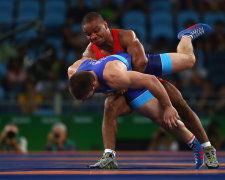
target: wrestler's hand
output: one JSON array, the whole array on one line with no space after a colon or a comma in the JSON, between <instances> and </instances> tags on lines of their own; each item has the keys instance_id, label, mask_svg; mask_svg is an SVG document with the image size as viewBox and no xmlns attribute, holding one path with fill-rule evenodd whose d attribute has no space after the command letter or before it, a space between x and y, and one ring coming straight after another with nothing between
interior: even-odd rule
<instances>
[{"instance_id":1,"label":"wrestler's hand","mask_svg":"<svg viewBox=\"0 0 225 180\"><path fill-rule=\"evenodd\" d=\"M177 121L180 119L178 114L176 110L173 106L167 106L164 110L164 115L163 119L165 124L168 126L170 127L168 128L173 128L175 126L176 128L177 124Z\"/></svg>"}]
</instances>

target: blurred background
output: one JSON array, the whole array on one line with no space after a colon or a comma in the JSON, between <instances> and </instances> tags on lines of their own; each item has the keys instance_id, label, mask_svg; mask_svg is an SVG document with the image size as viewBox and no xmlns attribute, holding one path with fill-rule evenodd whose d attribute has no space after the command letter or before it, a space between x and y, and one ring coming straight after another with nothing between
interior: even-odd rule
<instances>
[{"instance_id":1,"label":"blurred background","mask_svg":"<svg viewBox=\"0 0 225 180\"><path fill-rule=\"evenodd\" d=\"M212 143L217 150L225 150L225 42L225 0L0 0L0 127L0 151L15 151L19 152L36 151L79 150L103 150L101 127L105 95L97 94L90 100L83 102L73 100L68 91L67 68L75 61L80 58L88 43L81 29L81 21L84 15L91 11L99 11L112 28L131 29L135 31L139 39L145 48L146 52L155 53L175 52L178 41L176 36L180 30L199 22L210 24L214 32L206 38L201 38L194 41L194 45L197 62L194 68L165 78L171 82L179 89L190 106L200 118L207 132ZM118 119L119 132L117 138L117 150L169 150L173 151L186 149L187 147L160 129L149 120L134 113L129 116L125 116ZM11 144L6 147L7 143Z\"/></svg>"}]
</instances>

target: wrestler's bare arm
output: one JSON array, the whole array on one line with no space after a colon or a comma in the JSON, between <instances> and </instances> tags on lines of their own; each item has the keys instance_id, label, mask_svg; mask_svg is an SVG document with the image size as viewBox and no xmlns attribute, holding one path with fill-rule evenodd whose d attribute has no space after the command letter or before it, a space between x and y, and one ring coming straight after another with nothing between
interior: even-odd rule
<instances>
[{"instance_id":1,"label":"wrestler's bare arm","mask_svg":"<svg viewBox=\"0 0 225 180\"><path fill-rule=\"evenodd\" d=\"M133 69L140 72L144 72L145 66L148 60L147 59L145 55L144 47L142 45L136 36L136 34L131 30L119 30L119 41L121 45L126 51L128 54L132 56L132 65Z\"/></svg>"},{"instance_id":2,"label":"wrestler's bare arm","mask_svg":"<svg viewBox=\"0 0 225 180\"><path fill-rule=\"evenodd\" d=\"M93 59L97 59L97 58L94 51L92 46L90 42L89 44L83 53L84 54L81 56L86 57Z\"/></svg>"},{"instance_id":3,"label":"wrestler's bare arm","mask_svg":"<svg viewBox=\"0 0 225 180\"><path fill-rule=\"evenodd\" d=\"M67 72L68 74L69 79L70 79L72 75L76 72L79 67L81 63L87 59L88 58L84 57L83 58L76 61L69 67Z\"/></svg>"},{"instance_id":4,"label":"wrestler's bare arm","mask_svg":"<svg viewBox=\"0 0 225 180\"><path fill-rule=\"evenodd\" d=\"M163 86L155 76L141 73L134 71L128 71L126 70L126 66L120 62L116 60L108 63L107 64L103 73L103 76L108 85L113 89L117 89L132 88L138 89L142 88L146 88L157 98L164 109L164 122L169 125L170 128L174 127L172 126L177 126L177 121L179 118L179 116L177 112L173 107L171 103L168 95L164 87Z\"/></svg>"},{"instance_id":5,"label":"wrestler's bare arm","mask_svg":"<svg viewBox=\"0 0 225 180\"><path fill-rule=\"evenodd\" d=\"M165 89L155 76L141 73L134 71L127 71L127 67L122 63L119 61L115 60L108 63L105 67L103 74L103 76L108 85L113 89L119 89L117 90L128 88L135 88L137 89L146 88L158 99L162 106L172 106L171 102Z\"/></svg>"}]
</instances>

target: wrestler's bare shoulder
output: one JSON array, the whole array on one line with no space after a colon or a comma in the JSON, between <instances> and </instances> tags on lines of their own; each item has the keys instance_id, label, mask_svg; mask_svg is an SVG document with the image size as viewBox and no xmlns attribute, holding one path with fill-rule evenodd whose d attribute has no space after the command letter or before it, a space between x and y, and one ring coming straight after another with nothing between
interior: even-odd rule
<instances>
[{"instance_id":1,"label":"wrestler's bare shoulder","mask_svg":"<svg viewBox=\"0 0 225 180\"><path fill-rule=\"evenodd\" d=\"M82 58L76 61L70 66L69 66L68 70L68 74L69 78L76 72L80 65L82 63L87 59L89 58L85 57L82 57Z\"/></svg>"},{"instance_id":2,"label":"wrestler's bare shoulder","mask_svg":"<svg viewBox=\"0 0 225 180\"><path fill-rule=\"evenodd\" d=\"M123 47L127 47L130 42L136 38L136 36L133 30L127 30L119 29L118 35L119 41L122 46Z\"/></svg>"}]
</instances>

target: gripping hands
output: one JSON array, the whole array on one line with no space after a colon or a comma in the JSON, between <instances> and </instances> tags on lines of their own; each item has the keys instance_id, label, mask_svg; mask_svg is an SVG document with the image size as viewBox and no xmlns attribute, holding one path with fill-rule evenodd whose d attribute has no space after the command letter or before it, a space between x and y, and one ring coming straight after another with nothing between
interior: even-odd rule
<instances>
[{"instance_id":1,"label":"gripping hands","mask_svg":"<svg viewBox=\"0 0 225 180\"><path fill-rule=\"evenodd\" d=\"M166 125L170 128L177 127L177 121L180 119L178 114L176 110L173 106L169 106L165 107L164 111L163 120Z\"/></svg>"}]
</instances>

